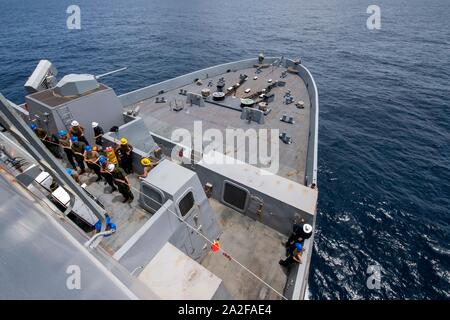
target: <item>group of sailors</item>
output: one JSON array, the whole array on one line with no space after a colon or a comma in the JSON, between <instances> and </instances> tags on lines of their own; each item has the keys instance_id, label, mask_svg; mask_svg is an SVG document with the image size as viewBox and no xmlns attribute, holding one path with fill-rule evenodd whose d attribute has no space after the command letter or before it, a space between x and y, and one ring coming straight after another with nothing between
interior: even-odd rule
<instances>
[{"instance_id":1,"label":"group of sailors","mask_svg":"<svg viewBox=\"0 0 450 320\"><path fill-rule=\"evenodd\" d=\"M103 150L103 144L102 137L104 132L97 122L92 122L92 126L94 133L95 146L91 146L85 137L85 129L75 120L73 120L69 131L60 130L57 135L49 133L32 122L31 128L54 156L60 159L64 159L60 151L63 150L66 158L71 167L66 169L66 172L72 176L80 184L80 175L86 174L86 166L97 175L96 183L104 179L106 183L112 188L112 192L119 191L124 197L123 203L132 202L134 198L131 188L131 184L127 174L133 173L133 147L128 142L126 138L121 138L118 144L113 147L108 147ZM151 159L144 158L140 160L144 168L144 173L138 177L145 178L152 167Z\"/></svg>"},{"instance_id":2,"label":"group of sailors","mask_svg":"<svg viewBox=\"0 0 450 320\"><path fill-rule=\"evenodd\" d=\"M119 191L124 197L123 203L132 202L134 198L131 188L131 183L126 175L133 172L132 164L133 146L129 144L126 138L121 138L119 142L116 146L103 149L102 137L104 132L97 122L92 122L92 126L94 133L95 146L91 146L84 135L85 130L78 122L73 120L69 132L61 129L56 137L54 134L49 135L47 131L39 127L34 123L31 124L31 128L55 157L62 159L60 151L62 148L66 157L72 168L66 168L67 172L80 184L80 175L86 173L86 166L97 175L96 183L104 178L106 184L112 188L112 192ZM293 232L285 244L287 259L278 261L280 265L287 267L294 263L302 264L302 255L304 251L304 241L312 236L312 225L303 222L293 225ZM140 162L144 169L143 174L139 175L139 178L145 178L154 165L149 158L142 158Z\"/></svg>"}]
</instances>

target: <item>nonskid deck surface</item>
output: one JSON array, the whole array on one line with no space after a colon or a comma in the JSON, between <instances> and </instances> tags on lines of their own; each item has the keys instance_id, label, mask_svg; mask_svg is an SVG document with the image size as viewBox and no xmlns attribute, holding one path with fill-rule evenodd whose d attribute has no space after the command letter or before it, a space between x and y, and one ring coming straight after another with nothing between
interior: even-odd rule
<instances>
[{"instance_id":1,"label":"nonskid deck surface","mask_svg":"<svg viewBox=\"0 0 450 320\"><path fill-rule=\"evenodd\" d=\"M113 223L117 225L117 231L111 236L103 238L101 244L111 255L116 251L139 230L152 215L148 212L140 207L138 203L139 195L136 190L132 190L135 199L130 203L122 203L123 197L118 191L111 193L111 186L104 184L104 180L97 182L95 181L97 177L94 173L87 173L80 176L81 183L87 183L87 190L93 195L104 205L106 210L110 216ZM127 176L134 188L139 190L139 181L136 174L131 174Z\"/></svg>"},{"instance_id":2,"label":"nonskid deck surface","mask_svg":"<svg viewBox=\"0 0 450 320\"><path fill-rule=\"evenodd\" d=\"M203 133L208 129L218 129L223 132L228 128L235 129L277 129L281 132L287 132L292 138L293 143L288 145L279 140L279 170L277 174L302 184L304 183L309 131L310 107L310 101L306 86L301 77L296 74L287 73L286 78L280 78L281 73L287 68L269 66L256 75L255 68L250 68L233 71L206 79L202 79L202 86L192 83L139 102L134 105L125 107L128 109L140 106L140 114L150 131L169 139L176 128L183 128L189 130L194 137L194 121L201 120ZM214 92L219 79L223 77L225 81L224 91L238 81L241 74L248 75L248 80L238 88L234 97L230 96L225 99L235 99L230 104L239 106L240 99L267 87L269 78L273 82L279 80L287 82L284 87L276 87L270 92L275 94L274 101L269 103L269 108L273 109L265 118L265 124L252 123L240 119L241 112L209 103L205 103L205 107L191 106L186 102L186 96L179 94L180 89L200 94L202 89L207 88ZM248 157L248 149L245 145L228 149L224 140L224 153L231 156L240 148L245 148ZM295 101L288 105L284 104L283 96L289 89ZM295 124L289 124L279 120L283 115L294 116ZM170 102L173 106L175 102L184 105L184 109L177 112L170 109ZM301 100L305 102L305 109L299 109L295 106L295 102ZM156 103L156 97L165 99L165 103ZM249 94L244 92L248 88L252 89ZM207 86L209 81L212 81L212 87ZM258 79L254 80L255 75Z\"/></svg>"},{"instance_id":3,"label":"nonskid deck surface","mask_svg":"<svg viewBox=\"0 0 450 320\"><path fill-rule=\"evenodd\" d=\"M261 278L277 291L283 293L287 278L286 272L278 263L280 257L284 259L285 250L282 244L287 239L283 235L260 222L254 220L210 198L209 201L216 214L222 233L220 237L221 246L234 258ZM141 208L138 203L139 193L133 189L135 198L132 203L122 203L122 195L117 192L111 193L111 188L102 181L96 182L96 175L92 173L87 173L80 176L81 182L87 184L88 191L98 198L105 207L117 227L117 232L113 235L102 239L101 246L112 255L116 251L151 218L152 214ZM211 252L201 261L201 265L222 279L227 290L234 299L278 299L282 298L246 270L220 253ZM127 175L133 187L139 190L139 181L135 174Z\"/></svg>"},{"instance_id":4,"label":"nonskid deck surface","mask_svg":"<svg viewBox=\"0 0 450 320\"><path fill-rule=\"evenodd\" d=\"M219 225L223 233L220 237L220 244L222 248L240 263L246 267L277 291L282 294L287 280L286 271L278 263L279 259L285 259L285 249L282 243L287 240L283 235L259 222L254 220L227 207L215 200L210 199L210 204L218 215ZM279 295L238 264L219 253L211 251L201 262L204 267L222 279L227 290L234 299L246 299L265 300L282 299Z\"/></svg>"}]
</instances>

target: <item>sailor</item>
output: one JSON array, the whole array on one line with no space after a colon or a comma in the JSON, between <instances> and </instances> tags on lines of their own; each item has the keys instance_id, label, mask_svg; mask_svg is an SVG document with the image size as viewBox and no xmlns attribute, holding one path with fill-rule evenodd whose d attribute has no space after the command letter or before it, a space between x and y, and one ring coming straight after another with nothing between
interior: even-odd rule
<instances>
[{"instance_id":1,"label":"sailor","mask_svg":"<svg viewBox=\"0 0 450 320\"><path fill-rule=\"evenodd\" d=\"M104 132L101 126L96 122L92 122L92 126L94 133L95 144L99 146L102 146L102 137L104 133Z\"/></svg>"},{"instance_id":2,"label":"sailor","mask_svg":"<svg viewBox=\"0 0 450 320\"><path fill-rule=\"evenodd\" d=\"M134 197L131 191L131 185L123 169L113 164L109 164L107 168L108 170L112 175L114 179L114 182L117 184L119 191L124 197L123 203L133 201Z\"/></svg>"},{"instance_id":3,"label":"sailor","mask_svg":"<svg viewBox=\"0 0 450 320\"><path fill-rule=\"evenodd\" d=\"M79 185L80 183L80 181L78 173L77 174L76 170L69 168L67 168L66 171Z\"/></svg>"},{"instance_id":4,"label":"sailor","mask_svg":"<svg viewBox=\"0 0 450 320\"><path fill-rule=\"evenodd\" d=\"M74 154L71 148L71 141L65 130L60 130L59 133L59 143L60 145L63 149L66 155L68 161L72 167L72 168L76 170L78 168L77 167L74 160Z\"/></svg>"},{"instance_id":5,"label":"sailor","mask_svg":"<svg viewBox=\"0 0 450 320\"><path fill-rule=\"evenodd\" d=\"M101 167L100 172L105 179L105 184L107 183L112 189L111 193L117 190L116 186L114 184L114 180L112 174L107 170L108 162L106 157L102 155L101 155L98 160L98 162L100 166Z\"/></svg>"},{"instance_id":6,"label":"sailor","mask_svg":"<svg viewBox=\"0 0 450 320\"><path fill-rule=\"evenodd\" d=\"M104 154L106 157L108 161L108 163L118 164L118 160L114 148L110 147L106 147L104 151L105 151Z\"/></svg>"},{"instance_id":7,"label":"sailor","mask_svg":"<svg viewBox=\"0 0 450 320\"><path fill-rule=\"evenodd\" d=\"M60 150L59 147L58 142L59 144L58 138L54 135L49 135L47 131L39 127L34 123L33 122L30 126L31 128L46 147L56 158L61 158Z\"/></svg>"},{"instance_id":8,"label":"sailor","mask_svg":"<svg viewBox=\"0 0 450 320\"><path fill-rule=\"evenodd\" d=\"M280 259L279 264L285 267L287 267L296 262L297 263L301 264L303 259L302 257L303 247L301 243L297 242L295 244L295 248L292 253L292 254L288 256L285 260L281 260Z\"/></svg>"},{"instance_id":9,"label":"sailor","mask_svg":"<svg viewBox=\"0 0 450 320\"><path fill-rule=\"evenodd\" d=\"M86 145L84 142L80 142L76 136L72 136L71 138L71 142L72 142L71 148L73 152L77 163L80 168L80 170L79 174L81 174L85 173L84 156L84 152Z\"/></svg>"},{"instance_id":10,"label":"sailor","mask_svg":"<svg viewBox=\"0 0 450 320\"><path fill-rule=\"evenodd\" d=\"M46 138L48 134L47 131L46 131L39 127L34 123L33 122L30 126L31 128L42 142L45 138Z\"/></svg>"},{"instance_id":11,"label":"sailor","mask_svg":"<svg viewBox=\"0 0 450 320\"><path fill-rule=\"evenodd\" d=\"M47 137L46 142L43 143L46 144L48 149L49 149L56 158L61 159L62 159L61 150L59 144L59 140L58 136L52 133Z\"/></svg>"},{"instance_id":12,"label":"sailor","mask_svg":"<svg viewBox=\"0 0 450 320\"><path fill-rule=\"evenodd\" d=\"M87 165L90 169L94 171L94 172L97 176L96 182L100 181L102 178L102 176L100 172L100 166L97 162L99 158L99 154L96 147L93 148L89 145L85 147L84 155L84 159Z\"/></svg>"},{"instance_id":13,"label":"sailor","mask_svg":"<svg viewBox=\"0 0 450 320\"><path fill-rule=\"evenodd\" d=\"M137 176L142 179L147 177L148 174L154 166L150 159L146 157L143 157L140 162L143 167L143 172L141 175Z\"/></svg>"},{"instance_id":14,"label":"sailor","mask_svg":"<svg viewBox=\"0 0 450 320\"><path fill-rule=\"evenodd\" d=\"M120 140L120 144L118 148L116 148L116 153L119 157L120 165L125 171L125 172L129 174L132 173L132 154L133 148L128 142L126 138L121 138Z\"/></svg>"},{"instance_id":15,"label":"sailor","mask_svg":"<svg viewBox=\"0 0 450 320\"><path fill-rule=\"evenodd\" d=\"M298 242L303 244L304 240L309 239L312 235L312 226L309 224L305 223L301 222L303 223L293 225L293 232L286 243L285 244L286 248L290 249L294 243Z\"/></svg>"},{"instance_id":16,"label":"sailor","mask_svg":"<svg viewBox=\"0 0 450 320\"><path fill-rule=\"evenodd\" d=\"M74 119L71 123L71 127L72 126L69 131L69 133L71 137L75 136L77 137L79 142L83 142L85 145L89 145L89 144L84 135L85 129L75 120Z\"/></svg>"}]
</instances>

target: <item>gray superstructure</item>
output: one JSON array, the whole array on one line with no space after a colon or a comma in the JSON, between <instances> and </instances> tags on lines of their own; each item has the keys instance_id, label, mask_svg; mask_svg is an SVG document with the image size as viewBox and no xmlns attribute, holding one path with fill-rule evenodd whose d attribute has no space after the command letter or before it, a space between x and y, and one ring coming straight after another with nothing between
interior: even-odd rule
<instances>
[{"instance_id":1,"label":"gray superstructure","mask_svg":"<svg viewBox=\"0 0 450 320\"><path fill-rule=\"evenodd\" d=\"M87 75L67 75L53 87L46 84L55 82L56 69L49 63L40 63L40 73L33 73L32 85L23 105L16 105L4 99L0 108L13 108L22 119L29 123L35 123L51 132L69 129L71 121L76 120L86 129L86 138L93 143L91 122L96 120L105 130L103 146L114 145L123 136L133 145L133 174L129 175L136 200L126 205L101 182L96 182L94 174L81 176L84 189L104 210L117 226L117 231L104 237L94 232L95 217L88 208L61 203L63 198L79 200L76 193L50 188L55 172L42 173L40 162L32 158L8 132L0 133L0 140L7 158L18 153L29 160L20 170L8 169L8 161L2 160L2 175L13 176L21 183L10 188L41 195L41 201L33 200L33 211L22 213L23 220L35 225L37 212L49 211L40 224L48 225L47 218L60 227L53 230L52 238L64 237L66 242L81 244L73 247L80 259L71 259L70 264L85 265L90 274L98 273L99 284L87 296L63 295L64 298L101 298L94 290L108 290L112 295L107 298L169 299L304 299L313 247L313 237L304 241L303 264L296 264L286 271L277 262L286 255L283 244L292 230L292 225L302 220L315 228L317 199L318 93L313 77L299 60L259 57L255 59L242 60L201 70L117 96L113 89L99 82L98 77ZM0 297L26 298L31 296L25 293L39 286L43 297L53 297L55 286L20 282L17 291L0 289ZM267 142L278 149L256 156L250 142L254 132L257 146ZM37 244L50 249L51 243L40 238L46 227L26 230ZM139 160L148 156L156 165L144 179L137 178L144 170ZM1 233L0 244L19 241L13 233ZM0 260L20 257L20 252L1 251ZM61 262L41 266L64 274ZM230 130L239 130L231 145L225 138ZM199 132L223 137L223 140L198 137ZM1 215L0 224L16 223L5 214ZM219 252L211 251L211 242L217 240L221 243ZM16 278L1 278L13 289ZM36 256L31 247L22 254ZM0 196L8 198L11 191L5 189ZM45 66L51 66L51 73L45 77ZM37 79L48 79L43 87ZM181 139L180 132L193 139ZM113 127L119 128L116 132L106 132Z\"/></svg>"}]
</instances>

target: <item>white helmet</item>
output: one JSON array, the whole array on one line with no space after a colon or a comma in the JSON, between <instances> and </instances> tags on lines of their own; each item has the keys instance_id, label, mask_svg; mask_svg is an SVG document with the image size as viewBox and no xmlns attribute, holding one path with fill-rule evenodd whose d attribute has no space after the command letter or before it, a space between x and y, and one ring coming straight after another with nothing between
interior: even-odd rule
<instances>
[{"instance_id":1,"label":"white helmet","mask_svg":"<svg viewBox=\"0 0 450 320\"><path fill-rule=\"evenodd\" d=\"M303 231L307 234L311 233L312 229L312 226L309 224L304 224L303 229Z\"/></svg>"},{"instance_id":2,"label":"white helmet","mask_svg":"<svg viewBox=\"0 0 450 320\"><path fill-rule=\"evenodd\" d=\"M98 123L96 122L92 122L92 128L94 128L98 126Z\"/></svg>"},{"instance_id":3,"label":"white helmet","mask_svg":"<svg viewBox=\"0 0 450 320\"><path fill-rule=\"evenodd\" d=\"M110 172L114 171L115 167L115 165L113 164L109 164L107 167L108 171Z\"/></svg>"},{"instance_id":4,"label":"white helmet","mask_svg":"<svg viewBox=\"0 0 450 320\"><path fill-rule=\"evenodd\" d=\"M71 126L79 126L79 125L78 121L74 120L71 122Z\"/></svg>"}]
</instances>

